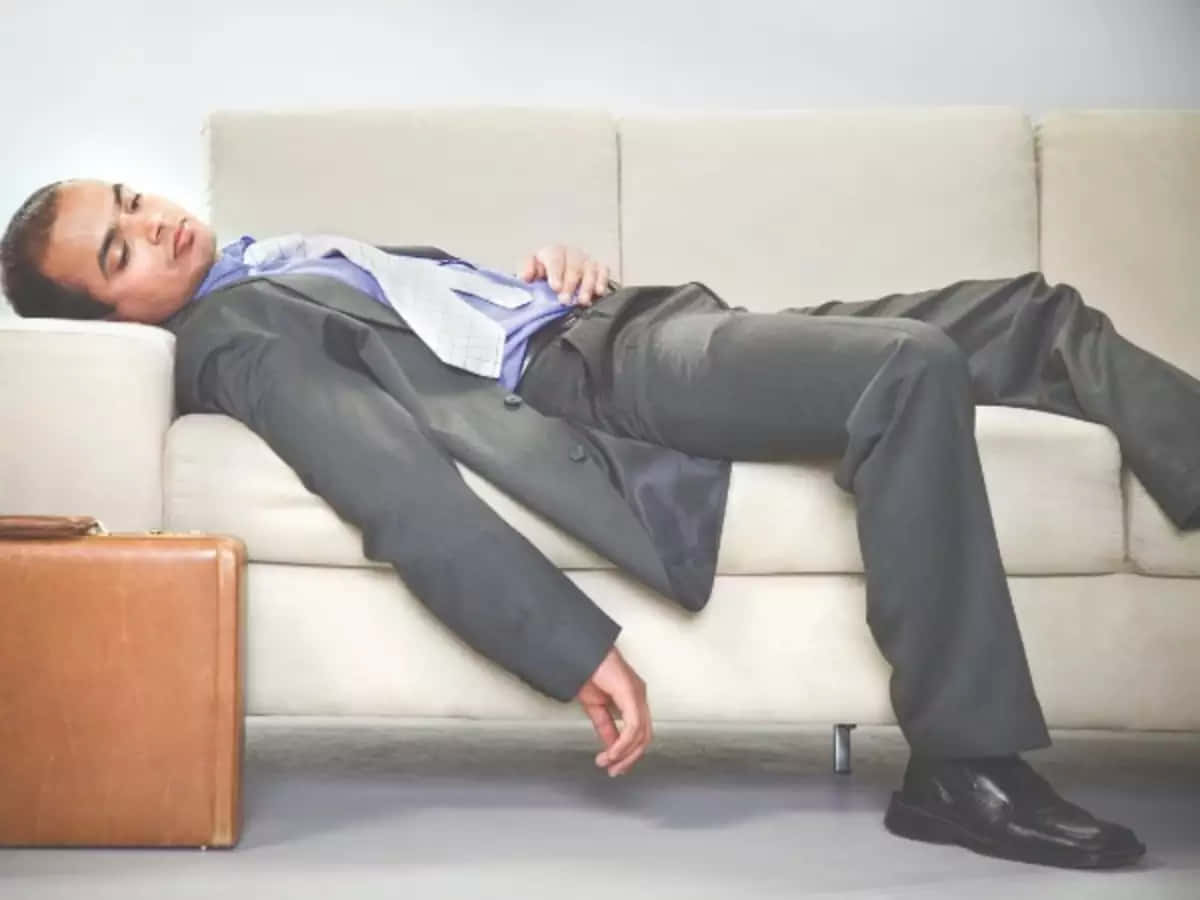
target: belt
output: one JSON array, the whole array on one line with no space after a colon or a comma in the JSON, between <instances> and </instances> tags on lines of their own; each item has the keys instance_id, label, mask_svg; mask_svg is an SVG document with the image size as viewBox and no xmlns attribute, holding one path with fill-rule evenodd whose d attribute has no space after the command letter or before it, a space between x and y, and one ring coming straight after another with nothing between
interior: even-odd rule
<instances>
[{"instance_id":1,"label":"belt","mask_svg":"<svg viewBox=\"0 0 1200 900\"><path fill-rule=\"evenodd\" d=\"M526 371L541 350L549 343L569 329L583 314L584 308L576 305L571 308L569 312L550 321L533 333L528 342L524 361L521 370L522 374Z\"/></svg>"}]
</instances>

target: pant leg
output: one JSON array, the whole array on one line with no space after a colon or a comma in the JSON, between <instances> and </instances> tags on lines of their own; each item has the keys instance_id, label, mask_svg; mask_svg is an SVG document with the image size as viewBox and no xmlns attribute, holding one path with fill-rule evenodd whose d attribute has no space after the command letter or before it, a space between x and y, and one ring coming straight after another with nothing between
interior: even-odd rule
<instances>
[{"instance_id":1,"label":"pant leg","mask_svg":"<svg viewBox=\"0 0 1200 900\"><path fill-rule=\"evenodd\" d=\"M738 459L783 459L806 455L840 454L836 483L856 496L858 534L865 563L868 625L892 668L891 695L898 721L914 751L937 756L999 754L1045 746L1050 742L1032 684L999 553L974 436L974 409L966 357L938 327L912 320L751 313L733 310L647 318L622 329L613 344L613 390L586 398L541 359L528 370L523 390L530 403L548 402L550 414L574 416L617 433L665 444L698 455Z\"/></svg>"},{"instance_id":2,"label":"pant leg","mask_svg":"<svg viewBox=\"0 0 1200 900\"><path fill-rule=\"evenodd\" d=\"M1112 429L1126 462L1177 528L1200 528L1200 380L1120 336L1107 314L1087 306L1076 289L1066 284L1048 285L1041 273L1033 272L1014 278L959 282L936 290L894 295L863 302L830 302L788 311L818 316L907 317L935 325L947 333L967 356L976 403L1027 407L1101 423Z\"/></svg>"}]
</instances>

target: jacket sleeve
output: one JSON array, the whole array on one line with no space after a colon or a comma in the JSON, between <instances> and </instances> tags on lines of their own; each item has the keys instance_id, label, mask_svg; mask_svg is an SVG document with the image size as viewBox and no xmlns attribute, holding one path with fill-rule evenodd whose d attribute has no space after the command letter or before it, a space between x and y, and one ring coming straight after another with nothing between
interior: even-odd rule
<instances>
[{"instance_id":1,"label":"jacket sleeve","mask_svg":"<svg viewBox=\"0 0 1200 900\"><path fill-rule=\"evenodd\" d=\"M540 691L560 701L571 701L605 656L621 629L594 602L467 486L449 454L429 437L408 410L362 371L346 366L315 349L259 331L226 338L205 355L193 382L199 404L238 419L260 435L314 493L324 498L342 518L360 528L366 557L392 564L413 594L466 643Z\"/></svg>"}]
</instances>

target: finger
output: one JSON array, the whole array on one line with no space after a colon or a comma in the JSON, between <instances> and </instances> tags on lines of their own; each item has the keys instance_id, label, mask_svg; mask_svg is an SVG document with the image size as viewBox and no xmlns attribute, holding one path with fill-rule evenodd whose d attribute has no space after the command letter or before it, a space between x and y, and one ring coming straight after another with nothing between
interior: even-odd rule
<instances>
[{"instance_id":1,"label":"finger","mask_svg":"<svg viewBox=\"0 0 1200 900\"><path fill-rule=\"evenodd\" d=\"M603 753L603 764L607 766L617 765L629 754L636 744L641 732L641 721L637 703L631 702L632 698L626 698L625 702L617 701L623 722L623 726L617 741Z\"/></svg>"},{"instance_id":2,"label":"finger","mask_svg":"<svg viewBox=\"0 0 1200 900\"><path fill-rule=\"evenodd\" d=\"M602 708L602 714L606 722L604 733L600 735L605 744L605 749L599 752L595 758L596 765L603 768L610 766L614 763L613 752L621 738L625 726L617 724L619 717L615 705L609 704Z\"/></svg>"},{"instance_id":3,"label":"finger","mask_svg":"<svg viewBox=\"0 0 1200 900\"><path fill-rule=\"evenodd\" d=\"M606 748L611 747L618 737L619 733L615 723L610 713L606 707L597 705L584 706L585 711L592 723L596 733Z\"/></svg>"},{"instance_id":4,"label":"finger","mask_svg":"<svg viewBox=\"0 0 1200 900\"><path fill-rule=\"evenodd\" d=\"M631 750L625 758L616 762L609 770L609 775L618 775L628 771L644 754L652 739L652 720L644 688L635 696L638 702L639 718L641 724L640 733L636 736Z\"/></svg>"},{"instance_id":5,"label":"finger","mask_svg":"<svg viewBox=\"0 0 1200 900\"><path fill-rule=\"evenodd\" d=\"M582 306L588 306L592 305L592 296L595 292L596 282L596 265L590 262L583 270L583 276L580 280L580 291L576 296L577 302Z\"/></svg>"},{"instance_id":6,"label":"finger","mask_svg":"<svg viewBox=\"0 0 1200 900\"><path fill-rule=\"evenodd\" d=\"M610 777L614 777L626 774L644 756L647 744L644 739L638 743L630 754L619 764L608 769L608 773Z\"/></svg>"},{"instance_id":7,"label":"finger","mask_svg":"<svg viewBox=\"0 0 1200 900\"><path fill-rule=\"evenodd\" d=\"M644 724L636 729L631 729L634 733L628 749L620 759L610 759L608 766L608 774L617 775L627 771L641 756L644 752L647 744L645 728Z\"/></svg>"},{"instance_id":8,"label":"finger","mask_svg":"<svg viewBox=\"0 0 1200 900\"><path fill-rule=\"evenodd\" d=\"M538 252L537 256L543 266L547 280L551 288L557 292L560 288L566 264L564 247L556 245L545 248Z\"/></svg>"},{"instance_id":9,"label":"finger","mask_svg":"<svg viewBox=\"0 0 1200 900\"><path fill-rule=\"evenodd\" d=\"M582 276L583 259L578 258L568 259L561 287L558 292L560 301L568 302L579 286Z\"/></svg>"},{"instance_id":10,"label":"finger","mask_svg":"<svg viewBox=\"0 0 1200 900\"><path fill-rule=\"evenodd\" d=\"M597 271L595 293L598 297L609 293L609 283L610 271L607 265L600 264Z\"/></svg>"},{"instance_id":11,"label":"finger","mask_svg":"<svg viewBox=\"0 0 1200 900\"><path fill-rule=\"evenodd\" d=\"M533 281L536 275L537 267L537 261L535 255L530 255L525 261L520 270L519 277L523 280L527 282Z\"/></svg>"}]
</instances>

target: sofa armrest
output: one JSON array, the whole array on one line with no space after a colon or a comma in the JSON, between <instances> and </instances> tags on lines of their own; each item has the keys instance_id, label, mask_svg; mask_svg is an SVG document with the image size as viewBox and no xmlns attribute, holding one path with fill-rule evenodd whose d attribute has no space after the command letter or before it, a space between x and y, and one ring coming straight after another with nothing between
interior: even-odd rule
<instances>
[{"instance_id":1,"label":"sofa armrest","mask_svg":"<svg viewBox=\"0 0 1200 900\"><path fill-rule=\"evenodd\" d=\"M21 318L0 315L0 514L92 515L114 531L158 529L162 526L163 452L166 431L174 416L173 372L175 336L159 328L133 324Z\"/></svg>"}]
</instances>

